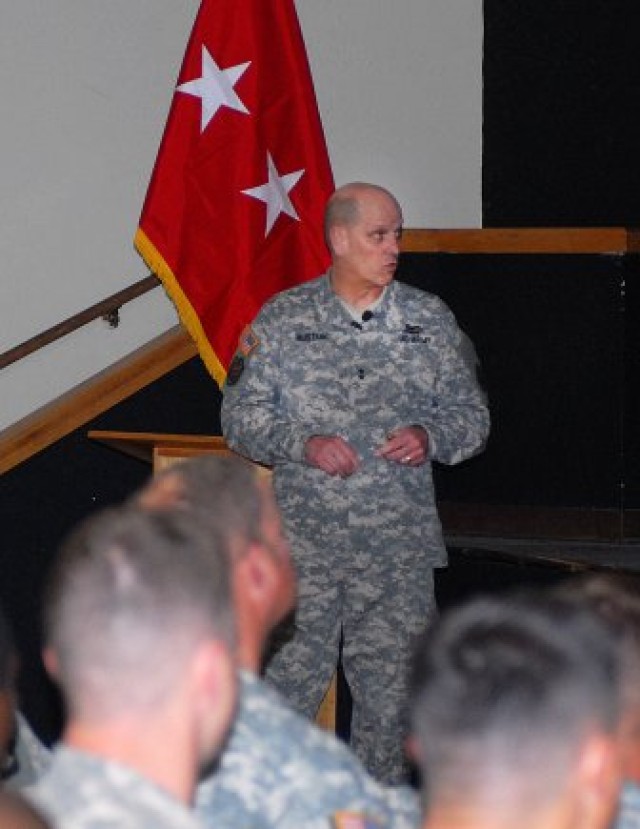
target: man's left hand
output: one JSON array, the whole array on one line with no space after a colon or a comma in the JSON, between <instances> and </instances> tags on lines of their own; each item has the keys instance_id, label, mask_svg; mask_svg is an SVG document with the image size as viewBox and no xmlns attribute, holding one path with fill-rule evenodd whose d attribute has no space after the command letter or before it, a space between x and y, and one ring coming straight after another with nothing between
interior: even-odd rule
<instances>
[{"instance_id":1,"label":"man's left hand","mask_svg":"<svg viewBox=\"0 0 640 829\"><path fill-rule=\"evenodd\" d=\"M400 428L387 435L387 439L381 448L377 450L376 454L390 461L403 465L416 467L422 465L426 462L428 454L429 440L427 431L421 426L413 425Z\"/></svg>"}]
</instances>

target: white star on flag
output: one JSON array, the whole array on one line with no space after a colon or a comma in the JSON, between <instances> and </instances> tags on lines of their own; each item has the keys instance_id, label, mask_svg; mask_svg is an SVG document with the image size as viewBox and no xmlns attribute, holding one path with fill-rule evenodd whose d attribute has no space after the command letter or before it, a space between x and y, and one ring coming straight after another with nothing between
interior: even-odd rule
<instances>
[{"instance_id":1,"label":"white star on flag","mask_svg":"<svg viewBox=\"0 0 640 829\"><path fill-rule=\"evenodd\" d=\"M201 132L203 132L220 107L225 106L243 113L248 114L249 112L235 91L234 86L251 63L249 62L221 70L205 46L202 45L202 76L178 86L177 91L201 98Z\"/></svg>"},{"instance_id":2,"label":"white star on flag","mask_svg":"<svg viewBox=\"0 0 640 829\"><path fill-rule=\"evenodd\" d=\"M297 221L299 221L298 215L288 195L306 171L303 169L281 176L278 171L269 152L267 154L268 182L262 185L241 191L246 195L264 202L267 206L265 238L267 237L280 214L285 213Z\"/></svg>"}]
</instances>

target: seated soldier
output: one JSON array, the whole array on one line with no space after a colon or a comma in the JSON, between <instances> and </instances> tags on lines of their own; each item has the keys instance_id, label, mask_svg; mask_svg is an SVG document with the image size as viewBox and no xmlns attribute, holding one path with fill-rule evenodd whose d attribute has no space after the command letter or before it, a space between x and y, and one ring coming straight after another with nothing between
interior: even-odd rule
<instances>
[{"instance_id":1,"label":"seated soldier","mask_svg":"<svg viewBox=\"0 0 640 829\"><path fill-rule=\"evenodd\" d=\"M151 509L183 513L206 528L213 538L223 539L232 569L234 608L237 627L240 697L237 717L217 768L203 779L197 789L196 809L204 824L216 829L233 829L242 825L282 829L306 827L392 827L410 829L420 824L420 808L415 792L407 787L389 788L374 780L346 745L293 710L282 696L258 677L266 642L276 625L292 610L295 594L295 576L269 480L259 480L253 467L238 458L200 457L174 466L152 480L136 500Z\"/></svg>"},{"instance_id":2,"label":"seated soldier","mask_svg":"<svg viewBox=\"0 0 640 829\"><path fill-rule=\"evenodd\" d=\"M622 770L624 782L615 829L636 829L640 824L640 580L630 576L592 574L570 579L560 585L555 592L564 598L571 599L585 604L601 618L613 626L623 647L622 686L622 709L619 730Z\"/></svg>"},{"instance_id":3,"label":"seated soldier","mask_svg":"<svg viewBox=\"0 0 640 829\"><path fill-rule=\"evenodd\" d=\"M548 596L529 596L477 599L447 612L428 634L416 653L413 683L413 732L422 774L426 812L424 829L508 829L606 829L614 813L621 780L616 733L619 719L620 656L614 632L586 608Z\"/></svg>"},{"instance_id":4,"label":"seated soldier","mask_svg":"<svg viewBox=\"0 0 640 829\"><path fill-rule=\"evenodd\" d=\"M235 670L230 653L233 637L229 574L225 556L216 555L216 545L185 518L124 509L108 511L87 521L70 538L59 557L46 604L46 664L61 688L67 712L62 744L56 748L49 772L27 793L36 807L59 829L85 829L108 826L130 829L142 827L185 829L198 825L190 806L199 769L214 758L230 725L236 697Z\"/></svg>"}]
</instances>

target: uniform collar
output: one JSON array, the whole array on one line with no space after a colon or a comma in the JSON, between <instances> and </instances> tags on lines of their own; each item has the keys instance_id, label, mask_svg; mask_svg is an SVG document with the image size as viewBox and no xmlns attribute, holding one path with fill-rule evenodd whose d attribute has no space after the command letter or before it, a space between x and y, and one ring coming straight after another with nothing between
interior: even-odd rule
<instances>
[{"instance_id":1,"label":"uniform collar","mask_svg":"<svg viewBox=\"0 0 640 829\"><path fill-rule=\"evenodd\" d=\"M330 277L331 271L329 270L320 278L319 285L320 289L316 298L316 307L319 321L324 324L342 325L346 322L350 323L352 318L342 301L332 289ZM394 305L393 299L398 288L394 279L387 288L382 296L375 312L377 316L386 321L390 310Z\"/></svg>"}]
</instances>

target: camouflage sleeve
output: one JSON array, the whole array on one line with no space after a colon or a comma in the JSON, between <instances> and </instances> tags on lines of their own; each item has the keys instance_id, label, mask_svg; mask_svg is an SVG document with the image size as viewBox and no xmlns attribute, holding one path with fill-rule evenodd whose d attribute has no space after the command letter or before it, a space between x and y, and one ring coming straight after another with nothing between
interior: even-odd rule
<instances>
[{"instance_id":1,"label":"camouflage sleeve","mask_svg":"<svg viewBox=\"0 0 640 829\"><path fill-rule=\"evenodd\" d=\"M639 829L640 825L640 786L636 783L632 781L626 781L623 786L620 798L620 803L617 815L615 819L614 829Z\"/></svg>"},{"instance_id":2,"label":"camouflage sleeve","mask_svg":"<svg viewBox=\"0 0 640 829\"><path fill-rule=\"evenodd\" d=\"M16 737L14 751L14 757L15 765L10 774L3 782L6 787L12 789L20 789L30 785L38 779L48 770L52 759L52 752L39 740L26 719L20 712L16 710Z\"/></svg>"},{"instance_id":3,"label":"camouflage sleeve","mask_svg":"<svg viewBox=\"0 0 640 829\"><path fill-rule=\"evenodd\" d=\"M489 433L490 419L486 396L479 383L477 375L478 364L474 347L458 326L451 311L443 303L441 311L442 315L443 345L435 387L435 397L430 411L422 424L428 431L432 444L432 459L447 464L456 464L480 452L484 447Z\"/></svg>"},{"instance_id":4,"label":"camouflage sleeve","mask_svg":"<svg viewBox=\"0 0 640 829\"><path fill-rule=\"evenodd\" d=\"M269 465L284 461L302 461L305 442L311 433L310 427L287 417L280 404L282 384L287 380L281 366L279 339L282 328L282 322L269 304L259 314L254 323L243 332L236 353L230 366L224 390L221 414L223 434L230 447L241 454L257 462Z\"/></svg>"}]
</instances>

